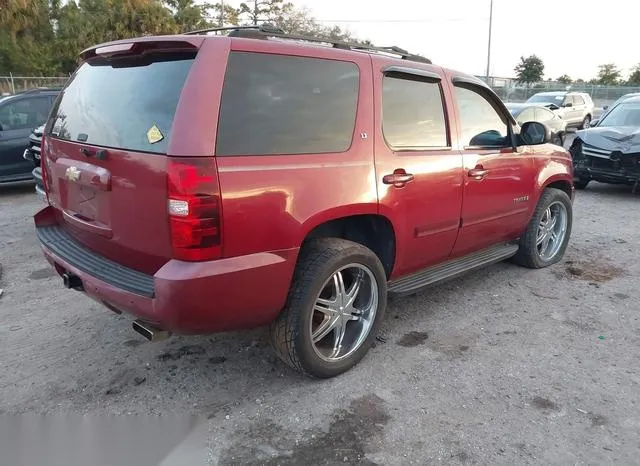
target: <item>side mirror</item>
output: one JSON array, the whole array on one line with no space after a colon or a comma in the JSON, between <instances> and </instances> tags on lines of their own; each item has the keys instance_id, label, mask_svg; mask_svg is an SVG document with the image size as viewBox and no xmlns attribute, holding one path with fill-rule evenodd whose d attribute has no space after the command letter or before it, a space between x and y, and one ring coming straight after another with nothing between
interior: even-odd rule
<instances>
[{"instance_id":1,"label":"side mirror","mask_svg":"<svg viewBox=\"0 0 640 466\"><path fill-rule=\"evenodd\" d=\"M551 138L551 130L544 124L534 121L529 121L522 124L520 136L526 145L538 145L550 142Z\"/></svg>"},{"instance_id":2,"label":"side mirror","mask_svg":"<svg viewBox=\"0 0 640 466\"><path fill-rule=\"evenodd\" d=\"M590 127L598 126L596 125L599 123L599 119L593 119L590 124Z\"/></svg>"},{"instance_id":3,"label":"side mirror","mask_svg":"<svg viewBox=\"0 0 640 466\"><path fill-rule=\"evenodd\" d=\"M602 107L603 111L606 111L609 107L609 105L605 105Z\"/></svg>"},{"instance_id":4,"label":"side mirror","mask_svg":"<svg viewBox=\"0 0 640 466\"><path fill-rule=\"evenodd\" d=\"M567 102L563 104L563 107L568 108L574 107L573 106L572 102Z\"/></svg>"}]
</instances>

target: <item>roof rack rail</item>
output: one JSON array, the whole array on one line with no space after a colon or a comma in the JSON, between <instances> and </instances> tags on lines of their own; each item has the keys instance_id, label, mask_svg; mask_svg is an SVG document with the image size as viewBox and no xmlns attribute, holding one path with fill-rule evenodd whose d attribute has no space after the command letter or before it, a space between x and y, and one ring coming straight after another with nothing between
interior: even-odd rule
<instances>
[{"instance_id":1,"label":"roof rack rail","mask_svg":"<svg viewBox=\"0 0 640 466\"><path fill-rule=\"evenodd\" d=\"M361 51L366 52L373 52L396 55L402 59L430 64L432 63L430 59L420 55L411 53L399 47L395 46L379 47L367 45L360 43L354 43L332 39L324 37L316 37L300 35L287 34L281 29L268 23L260 25L248 26L236 26L209 28L183 33L189 35L202 34L212 32L227 32L229 36L237 37L266 39L270 37L298 41L329 44L336 48L347 50Z\"/></svg>"},{"instance_id":2,"label":"roof rack rail","mask_svg":"<svg viewBox=\"0 0 640 466\"><path fill-rule=\"evenodd\" d=\"M267 23L261 25L239 26L217 27L208 28L197 30L189 31L182 34L189 35L193 35L202 34L210 32L223 32L246 31L254 31L265 34L276 34L283 35L285 34L284 30Z\"/></svg>"}]
</instances>

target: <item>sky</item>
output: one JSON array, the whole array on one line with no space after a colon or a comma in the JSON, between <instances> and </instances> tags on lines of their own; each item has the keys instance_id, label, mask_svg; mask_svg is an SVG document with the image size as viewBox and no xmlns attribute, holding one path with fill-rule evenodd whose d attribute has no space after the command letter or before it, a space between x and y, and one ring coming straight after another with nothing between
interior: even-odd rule
<instances>
[{"instance_id":1,"label":"sky","mask_svg":"<svg viewBox=\"0 0 640 466\"><path fill-rule=\"evenodd\" d=\"M600 63L616 63L626 75L631 67L640 62L640 40L638 36L640 28L640 2L636 0L493 0L493 20L490 75L505 77L515 76L513 69L521 56L538 55L545 63L545 77L554 79L565 73L574 78L588 80L596 76ZM316 19L328 25L335 24L348 29L357 37L371 40L376 46L396 45L412 52L425 55L438 65L482 76L486 71L490 0L291 0L295 5L308 7Z\"/></svg>"}]
</instances>

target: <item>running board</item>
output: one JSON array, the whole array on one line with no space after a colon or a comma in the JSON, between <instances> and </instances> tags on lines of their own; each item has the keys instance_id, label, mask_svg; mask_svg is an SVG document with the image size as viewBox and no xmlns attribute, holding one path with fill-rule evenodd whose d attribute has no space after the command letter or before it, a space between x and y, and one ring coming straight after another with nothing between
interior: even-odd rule
<instances>
[{"instance_id":1,"label":"running board","mask_svg":"<svg viewBox=\"0 0 640 466\"><path fill-rule=\"evenodd\" d=\"M388 286L388 291L390 294L401 295L411 294L423 288L452 279L456 278L467 273L501 261L509 258L515 255L519 248L517 244L501 244L460 258L454 259L390 282Z\"/></svg>"}]
</instances>

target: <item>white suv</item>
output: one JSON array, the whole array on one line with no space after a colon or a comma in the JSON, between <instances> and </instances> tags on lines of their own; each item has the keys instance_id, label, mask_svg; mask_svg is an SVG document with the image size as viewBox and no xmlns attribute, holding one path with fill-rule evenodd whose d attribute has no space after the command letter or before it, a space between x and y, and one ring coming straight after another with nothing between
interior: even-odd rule
<instances>
[{"instance_id":1,"label":"white suv","mask_svg":"<svg viewBox=\"0 0 640 466\"><path fill-rule=\"evenodd\" d=\"M567 122L567 127L575 127L579 129L588 128L593 118L594 108L594 104L589 94L581 92L577 92L556 91L554 92L541 92L534 95L527 100L527 103L541 104L551 109Z\"/></svg>"}]
</instances>

